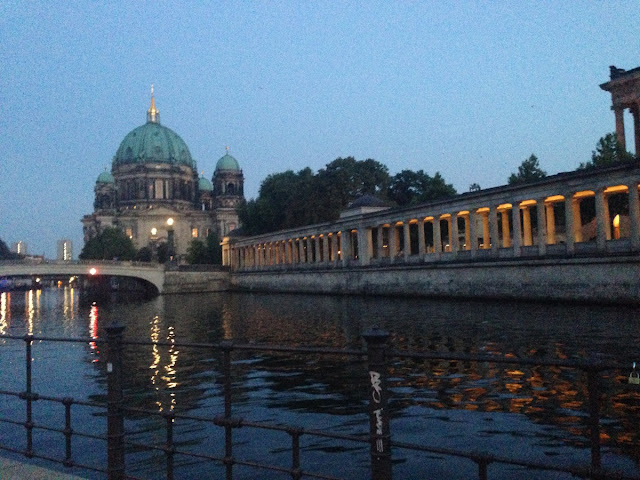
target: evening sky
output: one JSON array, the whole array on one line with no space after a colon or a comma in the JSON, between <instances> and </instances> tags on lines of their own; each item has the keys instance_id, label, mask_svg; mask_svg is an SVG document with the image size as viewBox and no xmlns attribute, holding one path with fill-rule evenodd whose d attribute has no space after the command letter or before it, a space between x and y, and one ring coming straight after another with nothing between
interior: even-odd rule
<instances>
[{"instance_id":1,"label":"evening sky","mask_svg":"<svg viewBox=\"0 0 640 480\"><path fill-rule=\"evenodd\" d=\"M404 169L438 172L462 194L474 182L485 188L501 185L532 152L549 174L570 170L589 159L598 139L615 128L610 95L598 87L609 78L609 64L628 69L640 66L640 1L454 2L276 2L28 2L3 0L0 7L0 235L7 244L25 240L31 253L55 257L56 239L72 238L76 257L82 247L82 216L92 212L96 177L108 167L124 135L145 122L153 83L162 124L176 131L186 142L200 170L209 178L228 145L244 171L246 197L256 197L261 181L269 174L308 167L316 171L338 157L372 158L388 166L392 175ZM633 151L632 119L626 116L628 147Z\"/></svg>"}]
</instances>

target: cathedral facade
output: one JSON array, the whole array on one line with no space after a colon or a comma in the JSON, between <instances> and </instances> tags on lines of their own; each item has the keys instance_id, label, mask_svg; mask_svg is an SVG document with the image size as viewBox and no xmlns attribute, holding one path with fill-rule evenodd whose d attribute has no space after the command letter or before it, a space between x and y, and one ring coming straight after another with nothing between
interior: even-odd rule
<instances>
[{"instance_id":1,"label":"cathedral facade","mask_svg":"<svg viewBox=\"0 0 640 480\"><path fill-rule=\"evenodd\" d=\"M220 239L239 226L237 208L244 199L243 187L244 177L236 159L227 153L218 160L211 181L198 173L197 166L182 138L172 130L160 124L160 117L152 94L150 107L147 113L147 122L128 133L122 141L113 159L110 172L105 170L98 177L94 189L95 195L94 212L82 218L85 243L108 227L119 227L133 242L137 250L143 247L155 248L165 242L171 253L178 256L186 254L189 245L195 238L204 241L214 232Z\"/></svg>"}]
</instances>

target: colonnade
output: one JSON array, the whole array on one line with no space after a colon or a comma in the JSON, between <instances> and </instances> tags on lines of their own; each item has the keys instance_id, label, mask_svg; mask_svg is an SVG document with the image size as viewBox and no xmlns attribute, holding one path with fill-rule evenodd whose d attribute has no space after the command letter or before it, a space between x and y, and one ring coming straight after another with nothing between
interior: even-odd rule
<instances>
[{"instance_id":1,"label":"colonnade","mask_svg":"<svg viewBox=\"0 0 640 480\"><path fill-rule=\"evenodd\" d=\"M508 186L460 195L447 201L400 209L389 209L370 214L352 215L332 223L321 224L259 236L224 241L225 261L233 270L343 266L360 266L473 259L526 258L560 255L599 255L640 252L640 208L639 195L640 163L631 167L609 169L605 172L578 172L556 175L534 185L518 187Z\"/></svg>"}]
</instances>

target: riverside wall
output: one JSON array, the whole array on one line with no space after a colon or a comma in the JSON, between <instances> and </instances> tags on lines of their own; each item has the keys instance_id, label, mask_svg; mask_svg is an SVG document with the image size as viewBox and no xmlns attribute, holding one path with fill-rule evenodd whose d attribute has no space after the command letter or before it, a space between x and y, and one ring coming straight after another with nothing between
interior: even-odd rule
<instances>
[{"instance_id":1,"label":"riverside wall","mask_svg":"<svg viewBox=\"0 0 640 480\"><path fill-rule=\"evenodd\" d=\"M229 271L218 270L216 271L166 271L163 294L189 293L210 292L219 292L228 290L230 287Z\"/></svg>"},{"instance_id":2,"label":"riverside wall","mask_svg":"<svg viewBox=\"0 0 640 480\"><path fill-rule=\"evenodd\" d=\"M602 303L640 304L640 257L634 255L604 258L563 258L469 262L451 262L432 264L375 266L317 269L282 269L274 271L231 272L231 289L270 292L296 292L303 293L440 297L460 297L478 299L497 299L549 301L584 301Z\"/></svg>"}]
</instances>

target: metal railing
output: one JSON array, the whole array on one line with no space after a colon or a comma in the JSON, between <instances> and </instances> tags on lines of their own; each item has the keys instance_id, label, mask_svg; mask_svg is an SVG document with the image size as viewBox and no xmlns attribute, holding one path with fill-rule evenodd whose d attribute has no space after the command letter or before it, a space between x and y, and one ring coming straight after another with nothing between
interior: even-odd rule
<instances>
[{"instance_id":1,"label":"metal railing","mask_svg":"<svg viewBox=\"0 0 640 480\"><path fill-rule=\"evenodd\" d=\"M227 480L232 480L235 466L244 466L288 474L293 479L310 478L336 480L334 476L305 470L301 458L300 438L315 437L367 445L370 452L370 475L373 480L391 480L393 475L392 450L408 450L464 458L476 464L479 480L489 480L489 465L498 463L540 470L563 472L582 478L640 480L640 476L608 471L601 466L601 376L604 371L622 369L620 365L591 361L547 360L490 355L475 355L437 352L423 353L390 350L388 343L389 333L374 328L363 335L366 345L365 350L355 350L238 344L228 340L216 344L168 342L124 341L122 325L107 326L107 340L1 335L0 339L25 341L26 388L21 392L0 390L0 396L19 398L25 402L25 421L20 421L2 416L0 422L25 427L26 449L22 450L10 445L0 445L1 450L22 454L29 458L42 458L65 466L106 473L109 480L136 479L125 472L125 447L162 452L166 460L165 477L170 480L176 478L175 457L179 455L202 461L209 461L223 466ZM586 422L590 447L590 464L583 467L570 467L495 455L392 440L390 427L388 375L392 359L415 361L453 361L568 368L586 373L589 407ZM347 435L293 426L246 420L233 415L232 393L233 389L232 354L242 351L256 353L341 356L366 360L366 373L369 425L369 435ZM124 398L122 362L124 345L179 346L222 353L223 388L224 406L219 415L210 417L157 411L127 406ZM107 403L82 401L67 397L44 396L32 390L32 346L34 341L93 343L106 343ZM235 455L234 431L240 428L285 432L290 438L291 466L287 467L260 462ZM224 429L224 456L180 449L177 445L174 424L179 419L198 422ZM164 444L139 443L128 439L134 433L124 431L126 414L160 416L164 418L166 434ZM106 442L107 464L103 468L74 461L72 442L74 436ZM106 411L106 435L81 432L72 427L72 409L74 405L96 408ZM55 402L64 405L65 426L61 429L35 423L33 416L33 402ZM65 442L65 453L62 459L34 450L33 435L39 429L61 434Z\"/></svg>"}]
</instances>

